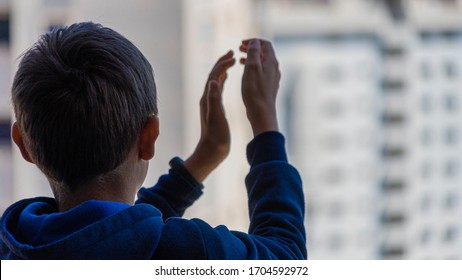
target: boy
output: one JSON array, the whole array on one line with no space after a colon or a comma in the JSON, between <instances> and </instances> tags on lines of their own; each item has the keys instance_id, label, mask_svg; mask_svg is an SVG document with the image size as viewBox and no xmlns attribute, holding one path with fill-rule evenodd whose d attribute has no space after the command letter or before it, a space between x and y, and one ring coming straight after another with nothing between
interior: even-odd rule
<instances>
[{"instance_id":1,"label":"boy","mask_svg":"<svg viewBox=\"0 0 462 280\"><path fill-rule=\"evenodd\" d=\"M23 56L13 82L12 95L14 110L17 120L12 127L12 137L25 160L37 165L49 181L55 198L42 197L22 200L9 207L2 216L1 223L0 255L2 259L305 259L304 205L301 181L297 171L288 164L284 148L284 138L278 131L275 102L280 78L277 61L271 43L256 39L243 41L239 49L248 55L239 61L245 66L242 81L242 96L255 137L248 146L247 155L251 168L246 180L249 199L250 228L248 233L230 231L224 225L213 228L200 219L187 220L180 218L184 212L202 193L202 181L224 160L229 150L229 129L222 104L222 94L227 69L234 65L235 60L231 51L221 57L211 71L200 105L201 117L201 137L193 154L184 162L178 158L172 159L169 174L162 176L154 187L139 189L146 176L149 161L154 155L154 145L159 133L159 120L157 116L156 89L150 64L137 48L124 37L112 30L90 22L85 22L53 30L45 35ZM133 204L137 193L139 199Z\"/></svg>"}]
</instances>

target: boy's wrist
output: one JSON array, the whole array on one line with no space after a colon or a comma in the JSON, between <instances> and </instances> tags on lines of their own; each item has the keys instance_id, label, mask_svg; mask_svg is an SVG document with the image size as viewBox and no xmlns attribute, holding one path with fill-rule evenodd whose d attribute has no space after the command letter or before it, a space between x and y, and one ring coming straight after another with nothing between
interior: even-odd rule
<instances>
[{"instance_id":1,"label":"boy's wrist","mask_svg":"<svg viewBox=\"0 0 462 280\"><path fill-rule=\"evenodd\" d=\"M195 180L199 182L203 182L213 170L220 164L215 162L195 151L189 158L184 161L184 166Z\"/></svg>"},{"instance_id":2,"label":"boy's wrist","mask_svg":"<svg viewBox=\"0 0 462 280\"><path fill-rule=\"evenodd\" d=\"M174 157L174 158L170 160L169 164L172 169L172 173L178 174L183 178L189 182L193 183L197 188L202 189L204 188L200 180L199 182L186 166L186 161L184 161L180 158L178 157Z\"/></svg>"},{"instance_id":3,"label":"boy's wrist","mask_svg":"<svg viewBox=\"0 0 462 280\"><path fill-rule=\"evenodd\" d=\"M254 137L258 136L258 135L268 131L279 131L279 128L276 114L276 110L274 109L275 110L270 110L270 112L266 111L267 112L262 112L256 113L255 111L252 115L249 111L248 114L249 121L251 125Z\"/></svg>"}]
</instances>

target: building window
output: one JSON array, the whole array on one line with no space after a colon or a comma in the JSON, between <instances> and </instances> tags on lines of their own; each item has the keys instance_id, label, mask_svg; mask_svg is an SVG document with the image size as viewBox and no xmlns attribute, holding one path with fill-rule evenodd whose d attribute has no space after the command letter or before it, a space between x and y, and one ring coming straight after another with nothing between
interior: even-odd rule
<instances>
[{"instance_id":1,"label":"building window","mask_svg":"<svg viewBox=\"0 0 462 280\"><path fill-rule=\"evenodd\" d=\"M331 100L324 103L324 111L327 116L332 117L340 117L344 112L344 107L342 103L340 101L336 100Z\"/></svg>"},{"instance_id":2,"label":"building window","mask_svg":"<svg viewBox=\"0 0 462 280\"><path fill-rule=\"evenodd\" d=\"M454 145L458 143L459 141L459 130L455 127L448 127L445 132L445 136L446 142L448 145Z\"/></svg>"},{"instance_id":3,"label":"building window","mask_svg":"<svg viewBox=\"0 0 462 280\"><path fill-rule=\"evenodd\" d=\"M403 57L405 55L405 51L402 47L398 46L384 46L384 47L382 50L384 55L388 57L393 58L399 59Z\"/></svg>"},{"instance_id":4,"label":"building window","mask_svg":"<svg viewBox=\"0 0 462 280\"><path fill-rule=\"evenodd\" d=\"M399 245L394 245L396 246L383 246L381 251L381 255L382 255L384 259L402 259L405 254L406 253L404 247Z\"/></svg>"},{"instance_id":5,"label":"building window","mask_svg":"<svg viewBox=\"0 0 462 280\"><path fill-rule=\"evenodd\" d=\"M433 173L433 168L432 163L428 160L424 162L423 162L421 166L421 177L425 179L427 179L431 177Z\"/></svg>"},{"instance_id":6,"label":"building window","mask_svg":"<svg viewBox=\"0 0 462 280\"><path fill-rule=\"evenodd\" d=\"M426 127L427 128L423 128L421 132L421 142L423 146L430 146L433 141L433 134L430 128Z\"/></svg>"},{"instance_id":7,"label":"building window","mask_svg":"<svg viewBox=\"0 0 462 280\"><path fill-rule=\"evenodd\" d=\"M447 161L445 165L445 171L446 177L452 178L457 176L459 172L459 165L457 160L451 159Z\"/></svg>"},{"instance_id":8,"label":"building window","mask_svg":"<svg viewBox=\"0 0 462 280\"><path fill-rule=\"evenodd\" d=\"M382 154L384 158L391 159L400 159L404 157L405 156L405 152L404 148L397 146L385 146L382 150Z\"/></svg>"},{"instance_id":9,"label":"building window","mask_svg":"<svg viewBox=\"0 0 462 280\"><path fill-rule=\"evenodd\" d=\"M456 112L459 108L459 97L454 94L450 93L446 96L445 101L445 106L447 111L450 112Z\"/></svg>"},{"instance_id":10,"label":"building window","mask_svg":"<svg viewBox=\"0 0 462 280\"><path fill-rule=\"evenodd\" d=\"M44 0L43 2L45 6L52 7L66 6L70 5L71 1L72 0Z\"/></svg>"},{"instance_id":11,"label":"building window","mask_svg":"<svg viewBox=\"0 0 462 280\"><path fill-rule=\"evenodd\" d=\"M382 114L382 122L387 125L399 125L404 123L405 121L405 117L402 113L398 113L386 112Z\"/></svg>"},{"instance_id":12,"label":"building window","mask_svg":"<svg viewBox=\"0 0 462 280\"><path fill-rule=\"evenodd\" d=\"M386 192L401 191L405 188L405 183L402 181L398 180L384 179L381 184L381 186L382 190Z\"/></svg>"},{"instance_id":13,"label":"building window","mask_svg":"<svg viewBox=\"0 0 462 280\"><path fill-rule=\"evenodd\" d=\"M432 76L432 71L431 67L427 61L422 61L420 64L420 74L422 79L425 80L430 79Z\"/></svg>"},{"instance_id":14,"label":"building window","mask_svg":"<svg viewBox=\"0 0 462 280\"><path fill-rule=\"evenodd\" d=\"M333 185L341 183L344 179L344 173L342 169L338 167L331 167L326 169L324 179L326 183Z\"/></svg>"},{"instance_id":15,"label":"building window","mask_svg":"<svg viewBox=\"0 0 462 280\"><path fill-rule=\"evenodd\" d=\"M337 65L331 65L326 68L326 80L330 82L337 83L341 82L342 79L344 74L341 68Z\"/></svg>"},{"instance_id":16,"label":"building window","mask_svg":"<svg viewBox=\"0 0 462 280\"><path fill-rule=\"evenodd\" d=\"M384 79L382 82L382 89L385 91L396 91L396 92L404 90L406 86L405 82L402 80Z\"/></svg>"},{"instance_id":17,"label":"building window","mask_svg":"<svg viewBox=\"0 0 462 280\"><path fill-rule=\"evenodd\" d=\"M11 127L11 122L8 120L0 120L0 145L6 146L10 146L11 144L11 131L10 133Z\"/></svg>"},{"instance_id":18,"label":"building window","mask_svg":"<svg viewBox=\"0 0 462 280\"><path fill-rule=\"evenodd\" d=\"M331 133L333 134L326 135L322 140L322 145L328 150L332 151L336 150L335 151L342 149L345 143L344 138L339 134Z\"/></svg>"},{"instance_id":19,"label":"building window","mask_svg":"<svg viewBox=\"0 0 462 280\"><path fill-rule=\"evenodd\" d=\"M456 79L458 76L458 68L456 63L452 61L448 61L444 63L444 70L445 74L448 79Z\"/></svg>"},{"instance_id":20,"label":"building window","mask_svg":"<svg viewBox=\"0 0 462 280\"><path fill-rule=\"evenodd\" d=\"M428 212L430 210L431 206L431 198L427 195L426 195L422 197L421 204L421 211L424 212Z\"/></svg>"},{"instance_id":21,"label":"building window","mask_svg":"<svg viewBox=\"0 0 462 280\"><path fill-rule=\"evenodd\" d=\"M403 213L383 213L381 217L381 222L384 224L392 226L393 225L400 225L404 223L405 221L405 217Z\"/></svg>"},{"instance_id":22,"label":"building window","mask_svg":"<svg viewBox=\"0 0 462 280\"><path fill-rule=\"evenodd\" d=\"M443 238L445 243L451 243L455 241L457 239L458 235L458 229L454 227L450 227L445 230Z\"/></svg>"},{"instance_id":23,"label":"building window","mask_svg":"<svg viewBox=\"0 0 462 280\"><path fill-rule=\"evenodd\" d=\"M335 251L336 251L340 250L343 246L344 241L343 243L342 235L338 234L334 234L330 236L328 242L330 250Z\"/></svg>"},{"instance_id":24,"label":"building window","mask_svg":"<svg viewBox=\"0 0 462 280\"><path fill-rule=\"evenodd\" d=\"M427 228L423 230L422 231L420 234L420 243L423 245L425 245L429 243L431 239L431 231Z\"/></svg>"},{"instance_id":25,"label":"building window","mask_svg":"<svg viewBox=\"0 0 462 280\"><path fill-rule=\"evenodd\" d=\"M421 98L420 101L420 105L421 111L427 113L431 111L432 109L432 101L430 95L426 93L424 93Z\"/></svg>"},{"instance_id":26,"label":"building window","mask_svg":"<svg viewBox=\"0 0 462 280\"><path fill-rule=\"evenodd\" d=\"M4 42L8 43L10 40L10 23L8 18L0 18L0 43L3 42Z\"/></svg>"},{"instance_id":27,"label":"building window","mask_svg":"<svg viewBox=\"0 0 462 280\"><path fill-rule=\"evenodd\" d=\"M458 196L454 193L449 193L448 195L447 193L445 200L444 205L447 210L454 210L457 206L459 202Z\"/></svg>"},{"instance_id":28,"label":"building window","mask_svg":"<svg viewBox=\"0 0 462 280\"><path fill-rule=\"evenodd\" d=\"M328 215L333 219L337 219L344 213L344 209L343 205L339 202L338 201L330 204L328 208Z\"/></svg>"}]
</instances>

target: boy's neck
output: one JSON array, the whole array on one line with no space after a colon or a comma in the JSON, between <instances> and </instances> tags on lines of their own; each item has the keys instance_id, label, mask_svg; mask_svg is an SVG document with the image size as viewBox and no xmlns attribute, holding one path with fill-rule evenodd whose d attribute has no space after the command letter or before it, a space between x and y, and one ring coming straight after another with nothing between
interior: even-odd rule
<instances>
[{"instance_id":1,"label":"boy's neck","mask_svg":"<svg viewBox=\"0 0 462 280\"><path fill-rule=\"evenodd\" d=\"M59 212L63 212L71 209L89 200L97 200L119 202L133 205L137 191L132 191L133 186L123 186L115 184L111 185L100 184L94 185L89 184L80 186L76 191L63 191L57 187L52 187L55 198L56 199Z\"/></svg>"},{"instance_id":2,"label":"boy's neck","mask_svg":"<svg viewBox=\"0 0 462 280\"><path fill-rule=\"evenodd\" d=\"M50 182L50 184L60 212L69 210L88 200L98 200L119 202L133 205L138 191L147 173L148 165L148 161L131 161L129 160L122 164L115 170L107 174L99 176L92 180L80 185L72 190L68 187L58 183Z\"/></svg>"}]
</instances>

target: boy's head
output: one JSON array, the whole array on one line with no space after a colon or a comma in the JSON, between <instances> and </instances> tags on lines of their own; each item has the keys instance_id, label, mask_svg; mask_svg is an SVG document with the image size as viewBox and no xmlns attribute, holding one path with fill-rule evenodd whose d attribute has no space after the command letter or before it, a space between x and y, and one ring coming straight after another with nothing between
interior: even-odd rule
<instances>
[{"instance_id":1,"label":"boy's head","mask_svg":"<svg viewBox=\"0 0 462 280\"><path fill-rule=\"evenodd\" d=\"M37 43L23 55L13 82L12 99L18 127L26 150L31 161L35 163L50 180L74 188L86 181L113 170L124 162L148 119L157 114L156 89L152 69L148 61L132 43L116 32L97 24L87 22L72 25L68 27L54 29L43 35Z\"/></svg>"}]
</instances>

